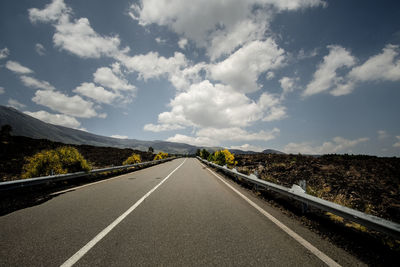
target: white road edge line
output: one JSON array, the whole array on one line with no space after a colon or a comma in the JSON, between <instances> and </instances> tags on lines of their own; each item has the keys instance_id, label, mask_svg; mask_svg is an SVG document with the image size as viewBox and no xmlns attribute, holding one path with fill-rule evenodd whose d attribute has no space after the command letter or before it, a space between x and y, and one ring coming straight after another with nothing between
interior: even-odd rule
<instances>
[{"instance_id":1,"label":"white road edge line","mask_svg":"<svg viewBox=\"0 0 400 267\"><path fill-rule=\"evenodd\" d=\"M68 267L72 266L81 258L92 248L103 238L115 227L123 220L134 210L149 196L160 186L176 171L186 162L186 157L185 160L158 184L148 192L133 205L126 211L108 226L97 235L83 247L60 266L63 267Z\"/></svg>"},{"instance_id":2,"label":"white road edge line","mask_svg":"<svg viewBox=\"0 0 400 267\"><path fill-rule=\"evenodd\" d=\"M329 266L334 266L336 267L341 266L336 262L332 259L303 238L285 225L266 211L260 207L255 203L241 193L222 178L217 174L211 170L201 163L199 163L203 166L209 171L216 177L231 189L262 214L270 220L290 236L298 242L312 253Z\"/></svg>"}]
</instances>

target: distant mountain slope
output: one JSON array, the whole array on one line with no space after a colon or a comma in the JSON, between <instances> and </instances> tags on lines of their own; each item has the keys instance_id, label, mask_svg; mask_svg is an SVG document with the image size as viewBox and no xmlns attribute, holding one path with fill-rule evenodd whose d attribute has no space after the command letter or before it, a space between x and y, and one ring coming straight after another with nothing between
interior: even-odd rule
<instances>
[{"instance_id":1,"label":"distant mountain slope","mask_svg":"<svg viewBox=\"0 0 400 267\"><path fill-rule=\"evenodd\" d=\"M244 151L236 149L229 149L230 152L234 154L256 154L259 152L249 151Z\"/></svg>"},{"instance_id":2,"label":"distant mountain slope","mask_svg":"<svg viewBox=\"0 0 400 267\"><path fill-rule=\"evenodd\" d=\"M237 154L256 154L260 153L265 154L284 154L286 153L277 150L271 149L266 149L261 152L247 151L238 150L234 149L233 149L228 150L232 153Z\"/></svg>"},{"instance_id":3,"label":"distant mountain slope","mask_svg":"<svg viewBox=\"0 0 400 267\"><path fill-rule=\"evenodd\" d=\"M150 146L154 148L157 151L164 151L169 153L190 154L195 153L198 147L186 144L161 141L144 141L133 139L120 139L103 136L98 135L83 131L47 123L32 117L10 107L0 106L0 125L8 124L12 126L12 135L17 136L24 136L39 139L47 139L53 141L69 144L84 144L98 146L106 146L124 148L129 148L147 151Z\"/></svg>"},{"instance_id":4,"label":"distant mountain slope","mask_svg":"<svg viewBox=\"0 0 400 267\"><path fill-rule=\"evenodd\" d=\"M264 154L284 154L286 153L277 150L271 149L267 149L261 152Z\"/></svg>"}]
</instances>

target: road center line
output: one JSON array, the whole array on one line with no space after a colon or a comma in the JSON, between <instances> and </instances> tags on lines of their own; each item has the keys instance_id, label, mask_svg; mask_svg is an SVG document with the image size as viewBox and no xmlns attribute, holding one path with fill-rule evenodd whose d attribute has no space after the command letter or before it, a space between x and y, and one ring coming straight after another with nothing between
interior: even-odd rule
<instances>
[{"instance_id":1,"label":"road center line","mask_svg":"<svg viewBox=\"0 0 400 267\"><path fill-rule=\"evenodd\" d=\"M90 186L105 182L107 182L111 181L115 179L123 178L132 174L134 172L129 172L127 173L118 175L118 176L110 178L106 178L106 179L94 182L93 182L79 186L74 187L59 191L51 193L50 195L53 196L53 195L57 195L73 191ZM140 169L136 170L134 171L136 172L140 170Z\"/></svg>"},{"instance_id":2,"label":"road center line","mask_svg":"<svg viewBox=\"0 0 400 267\"><path fill-rule=\"evenodd\" d=\"M216 177L231 189L262 214L270 220L281 229L298 242L312 253L326 264L329 266L341 266L336 262L332 259L303 238L285 225L278 220L269 213L260 207L255 203L241 193L222 178L217 174L199 162L203 166L209 171Z\"/></svg>"},{"instance_id":3,"label":"road center line","mask_svg":"<svg viewBox=\"0 0 400 267\"><path fill-rule=\"evenodd\" d=\"M176 171L186 162L186 158L181 164L170 173L158 184L148 192L133 205L126 211L108 226L98 234L90 241L60 266L63 267L72 266L81 258L93 247L103 238L115 227L123 220L134 210L149 196L160 186Z\"/></svg>"}]
</instances>

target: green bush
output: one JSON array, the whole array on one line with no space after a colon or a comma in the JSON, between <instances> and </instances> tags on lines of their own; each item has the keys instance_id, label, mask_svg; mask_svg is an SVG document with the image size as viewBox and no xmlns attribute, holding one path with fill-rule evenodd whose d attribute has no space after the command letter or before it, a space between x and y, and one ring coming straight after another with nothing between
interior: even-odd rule
<instances>
[{"instance_id":1,"label":"green bush","mask_svg":"<svg viewBox=\"0 0 400 267\"><path fill-rule=\"evenodd\" d=\"M129 165L137 163L140 163L141 161L141 156L138 154L132 154L131 156L126 159L123 163L123 165Z\"/></svg>"},{"instance_id":2,"label":"green bush","mask_svg":"<svg viewBox=\"0 0 400 267\"><path fill-rule=\"evenodd\" d=\"M159 152L155 157L154 160L158 160L167 158L168 157L168 153L163 152Z\"/></svg>"},{"instance_id":3,"label":"green bush","mask_svg":"<svg viewBox=\"0 0 400 267\"><path fill-rule=\"evenodd\" d=\"M90 171L90 165L78 151L76 148L66 146L51 150L45 150L38 153L31 157L26 158L27 163L23 167L23 171L22 178L27 178L45 176L59 174L63 174L76 172L81 171Z\"/></svg>"}]
</instances>

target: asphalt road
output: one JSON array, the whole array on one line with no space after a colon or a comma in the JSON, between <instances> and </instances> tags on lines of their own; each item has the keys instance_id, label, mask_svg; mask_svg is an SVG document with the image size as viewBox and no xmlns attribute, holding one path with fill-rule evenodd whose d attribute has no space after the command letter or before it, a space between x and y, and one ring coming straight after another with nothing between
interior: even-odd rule
<instances>
[{"instance_id":1,"label":"asphalt road","mask_svg":"<svg viewBox=\"0 0 400 267\"><path fill-rule=\"evenodd\" d=\"M0 217L0 266L58 266L76 262L74 266L113 266L160 265L187 266L200 265L247 266L251 265L286 266L326 266L323 261L267 218L203 166L195 159L179 159L159 165L120 176L113 179L58 194L50 200L40 205L28 208ZM355 266L363 264L341 249L320 238L290 218L227 179L223 179L263 210L269 213L310 243L332 260L343 266Z\"/></svg>"}]
</instances>

